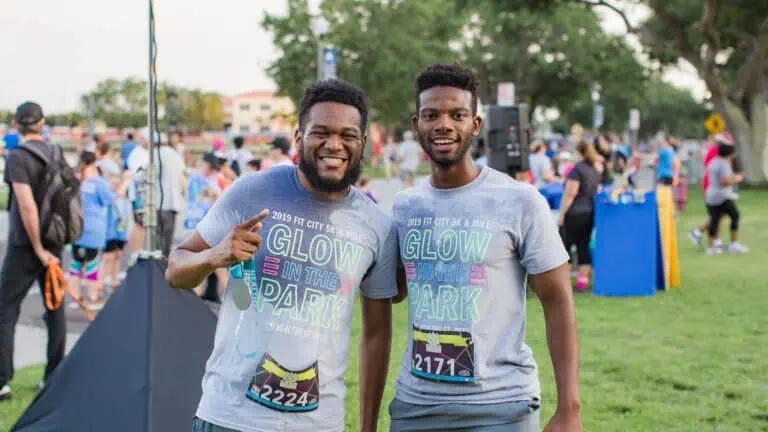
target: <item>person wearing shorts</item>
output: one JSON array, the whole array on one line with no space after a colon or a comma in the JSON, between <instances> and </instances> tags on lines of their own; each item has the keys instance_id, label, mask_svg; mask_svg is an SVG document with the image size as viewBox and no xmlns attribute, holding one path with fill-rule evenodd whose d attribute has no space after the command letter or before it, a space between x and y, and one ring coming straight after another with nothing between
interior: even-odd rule
<instances>
[{"instance_id":1,"label":"person wearing shorts","mask_svg":"<svg viewBox=\"0 0 768 432\"><path fill-rule=\"evenodd\" d=\"M112 205L109 206L107 212L107 223L106 244L103 251L101 272L105 281L109 279L111 286L112 293L119 287L119 277L122 254L128 239L127 230L128 222L131 215L131 204L125 196L130 179L128 175L123 175L122 178L119 176L112 176L110 180L112 189L116 194L116 198Z\"/></svg>"},{"instance_id":2,"label":"person wearing shorts","mask_svg":"<svg viewBox=\"0 0 768 432\"><path fill-rule=\"evenodd\" d=\"M402 359L395 397L389 406L392 432L411 431L539 432L540 391L536 364L530 349L525 343L526 281L528 277L542 302L558 389L558 406L547 430L580 432L578 373L578 349L567 256L545 199L532 184L520 182L489 167L476 166L471 157L471 137L480 133L482 119L477 114L477 84L471 71L456 65L432 65L417 77L416 112L412 119L413 127L432 164L429 178L396 196L393 209L401 260L397 301L409 297L408 343Z\"/></svg>"},{"instance_id":3,"label":"person wearing shorts","mask_svg":"<svg viewBox=\"0 0 768 432\"><path fill-rule=\"evenodd\" d=\"M301 102L295 139L300 165L274 166L266 172L243 177L227 189L184 242L171 253L166 274L172 287L194 289L215 269L235 266L219 312L214 346L202 380L202 395L191 431L254 431L337 432L345 429L345 376L350 346L350 330L357 294L361 294L362 323L360 333L360 422L362 430L376 430L379 407L386 380L391 337L391 298L396 295L397 235L391 218L353 186L360 175L368 111L362 90L341 80L323 80L306 90Z\"/></svg>"},{"instance_id":4,"label":"person wearing shorts","mask_svg":"<svg viewBox=\"0 0 768 432\"><path fill-rule=\"evenodd\" d=\"M85 279L86 283L89 307L95 311L103 307L103 302L100 296L102 287L99 275L99 251L106 246L107 222L107 216L108 208L114 203L116 196L108 181L99 174L96 164L96 157L95 153L87 151L82 153L80 163L81 184L80 189L83 208L83 231L81 235L72 246L72 256L73 260L69 271L70 283L76 291L82 295L80 288L81 279Z\"/></svg>"}]
</instances>

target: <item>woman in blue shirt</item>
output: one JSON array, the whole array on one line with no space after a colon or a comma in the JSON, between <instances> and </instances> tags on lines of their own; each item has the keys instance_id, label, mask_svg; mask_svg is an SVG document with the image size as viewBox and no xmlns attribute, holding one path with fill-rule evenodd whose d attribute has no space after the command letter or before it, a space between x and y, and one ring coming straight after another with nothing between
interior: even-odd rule
<instances>
[{"instance_id":1,"label":"woman in blue shirt","mask_svg":"<svg viewBox=\"0 0 768 432\"><path fill-rule=\"evenodd\" d=\"M80 189L83 208L83 232L79 239L73 244L72 251L73 260L69 272L72 286L79 290L81 279L85 278L89 297L88 305L91 309L98 310L104 305L100 299L101 285L99 277L99 251L105 247L107 230L107 215L108 207L112 205L116 196L112 190L108 181L100 175L96 163L96 153L86 151L82 153L80 160L80 168L81 182Z\"/></svg>"}]
</instances>

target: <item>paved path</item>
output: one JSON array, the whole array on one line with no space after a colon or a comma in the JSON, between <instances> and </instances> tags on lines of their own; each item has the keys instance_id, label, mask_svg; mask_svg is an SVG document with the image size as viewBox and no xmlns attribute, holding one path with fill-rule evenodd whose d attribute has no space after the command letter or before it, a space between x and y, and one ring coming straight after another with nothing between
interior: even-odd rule
<instances>
[{"instance_id":1,"label":"paved path","mask_svg":"<svg viewBox=\"0 0 768 432\"><path fill-rule=\"evenodd\" d=\"M45 326L42 319L43 307L38 288L35 284L23 303L19 325L17 326L14 361L17 368L45 362L45 349L47 337ZM372 181L372 188L379 197L381 208L390 213L395 194L402 188L402 183L396 179L388 180L376 179ZM68 336L67 340L68 350L73 346L79 336L87 328L88 323L80 311L67 308L67 316ZM8 216L6 212L0 212L0 238L5 246L8 233ZM185 234L181 223L176 224L175 242L181 241ZM4 254L4 245L0 251L0 259Z\"/></svg>"}]
</instances>

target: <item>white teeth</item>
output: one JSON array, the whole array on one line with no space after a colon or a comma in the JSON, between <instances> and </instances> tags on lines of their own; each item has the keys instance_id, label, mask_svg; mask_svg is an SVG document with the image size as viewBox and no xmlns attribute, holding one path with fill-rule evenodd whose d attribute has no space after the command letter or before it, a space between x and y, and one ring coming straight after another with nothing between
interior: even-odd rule
<instances>
[{"instance_id":1,"label":"white teeth","mask_svg":"<svg viewBox=\"0 0 768 432\"><path fill-rule=\"evenodd\" d=\"M454 142L451 140L434 140L433 142L436 144L440 145L443 144L450 144Z\"/></svg>"}]
</instances>

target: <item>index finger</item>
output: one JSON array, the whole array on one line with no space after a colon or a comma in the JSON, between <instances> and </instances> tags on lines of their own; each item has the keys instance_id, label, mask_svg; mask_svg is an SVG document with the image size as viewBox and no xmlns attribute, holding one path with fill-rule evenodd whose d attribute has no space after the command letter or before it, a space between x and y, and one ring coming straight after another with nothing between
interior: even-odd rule
<instances>
[{"instance_id":1,"label":"index finger","mask_svg":"<svg viewBox=\"0 0 768 432\"><path fill-rule=\"evenodd\" d=\"M256 227L256 225L264 220L269 214L269 209L264 209L257 214L244 222L240 226L245 229L250 230Z\"/></svg>"}]
</instances>

